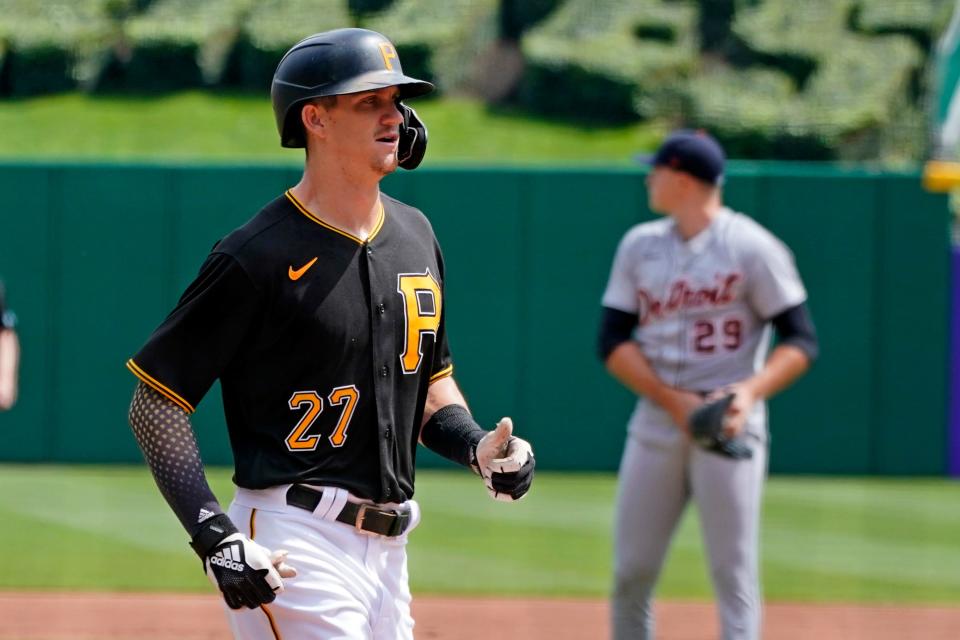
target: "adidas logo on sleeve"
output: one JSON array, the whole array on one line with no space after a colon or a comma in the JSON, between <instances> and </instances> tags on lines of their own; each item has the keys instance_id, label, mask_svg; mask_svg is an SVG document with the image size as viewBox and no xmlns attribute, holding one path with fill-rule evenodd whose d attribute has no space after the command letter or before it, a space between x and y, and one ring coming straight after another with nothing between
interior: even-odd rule
<instances>
[{"instance_id":1,"label":"adidas logo on sleeve","mask_svg":"<svg viewBox=\"0 0 960 640\"><path fill-rule=\"evenodd\" d=\"M243 572L246 568L243 562L244 560L240 543L233 543L218 550L216 553L209 557L209 564L239 572Z\"/></svg>"}]
</instances>

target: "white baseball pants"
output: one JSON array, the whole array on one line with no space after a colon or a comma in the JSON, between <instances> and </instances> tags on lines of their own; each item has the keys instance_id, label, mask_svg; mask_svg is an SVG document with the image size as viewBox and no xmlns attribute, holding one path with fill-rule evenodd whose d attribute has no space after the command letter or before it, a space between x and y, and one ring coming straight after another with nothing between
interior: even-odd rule
<instances>
[{"instance_id":1,"label":"white baseball pants","mask_svg":"<svg viewBox=\"0 0 960 640\"><path fill-rule=\"evenodd\" d=\"M257 609L232 610L224 605L234 638L242 640L409 640L413 638L414 622L411 615L406 553L407 536L420 521L419 507L414 500L403 504L412 511L410 525L404 534L391 538L362 532L335 519L346 501L361 502L342 488L314 487L323 491L323 498L313 513L286 503L288 484L264 490L250 490L239 488L227 513L240 530L269 550L286 549L289 553L287 563L298 571L298 576L284 580L284 590L273 603Z\"/></svg>"}]
</instances>

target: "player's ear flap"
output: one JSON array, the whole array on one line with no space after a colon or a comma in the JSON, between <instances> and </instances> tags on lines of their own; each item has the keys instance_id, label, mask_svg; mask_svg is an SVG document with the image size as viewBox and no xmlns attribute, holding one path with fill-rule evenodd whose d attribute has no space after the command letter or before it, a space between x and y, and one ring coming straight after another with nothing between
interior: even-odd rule
<instances>
[{"instance_id":1,"label":"player's ear flap","mask_svg":"<svg viewBox=\"0 0 960 640\"><path fill-rule=\"evenodd\" d=\"M427 144L427 130L425 125L413 109L398 100L395 104L403 117L403 121L399 127L398 162L399 166L407 170L413 170L420 164L424 156Z\"/></svg>"}]
</instances>

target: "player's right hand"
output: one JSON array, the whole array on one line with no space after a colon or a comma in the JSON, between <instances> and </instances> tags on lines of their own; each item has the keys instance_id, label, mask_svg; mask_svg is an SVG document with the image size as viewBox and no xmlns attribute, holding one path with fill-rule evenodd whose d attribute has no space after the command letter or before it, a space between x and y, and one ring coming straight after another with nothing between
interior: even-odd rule
<instances>
[{"instance_id":1,"label":"player's right hand","mask_svg":"<svg viewBox=\"0 0 960 640\"><path fill-rule=\"evenodd\" d=\"M252 609L273 601L284 590L282 578L295 576L297 571L285 563L286 551L278 550L271 554L267 549L241 533L233 533L222 540L211 550L204 560L206 574L213 584L219 588L228 606L234 610L245 606Z\"/></svg>"},{"instance_id":2,"label":"player's right hand","mask_svg":"<svg viewBox=\"0 0 960 640\"><path fill-rule=\"evenodd\" d=\"M692 392L679 389L669 388L668 393L663 399L661 405L666 412L670 415L675 426L684 433L689 435L689 416L698 407L703 404L704 400L699 394Z\"/></svg>"}]
</instances>

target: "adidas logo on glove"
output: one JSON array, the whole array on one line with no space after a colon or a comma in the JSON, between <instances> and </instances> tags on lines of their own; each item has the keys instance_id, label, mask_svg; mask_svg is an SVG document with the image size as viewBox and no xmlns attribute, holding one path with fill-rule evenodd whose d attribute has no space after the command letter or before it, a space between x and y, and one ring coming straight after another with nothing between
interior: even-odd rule
<instances>
[{"instance_id":1,"label":"adidas logo on glove","mask_svg":"<svg viewBox=\"0 0 960 640\"><path fill-rule=\"evenodd\" d=\"M238 572L244 571L246 567L243 563L243 559L239 544L233 544L220 550L209 558L210 564L215 565Z\"/></svg>"}]
</instances>

